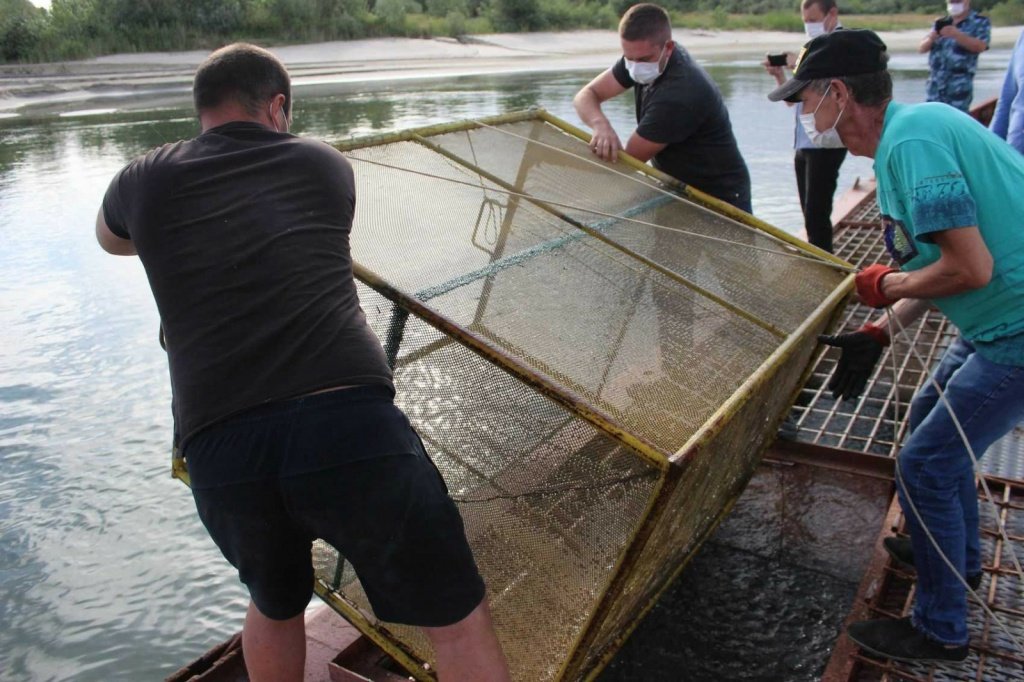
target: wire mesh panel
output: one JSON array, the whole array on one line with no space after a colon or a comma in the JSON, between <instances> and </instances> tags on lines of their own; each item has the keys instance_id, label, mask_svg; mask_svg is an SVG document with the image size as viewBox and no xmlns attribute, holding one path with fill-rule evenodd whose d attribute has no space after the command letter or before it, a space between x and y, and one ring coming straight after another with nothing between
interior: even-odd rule
<instances>
[{"instance_id":1,"label":"wire mesh panel","mask_svg":"<svg viewBox=\"0 0 1024 682\"><path fill-rule=\"evenodd\" d=\"M491 121L428 129L341 147L354 166L359 199L352 239L354 260L364 309L394 368L398 401L425 442L462 514L515 680L533 681L592 677L740 492L790 400L813 350L815 334L825 327L850 284L844 269L757 228L746 213L710 210L669 191L657 179L629 165L595 162L586 144L562 123L539 111ZM315 551L320 594L419 677L430 677L421 664L432 659L428 643L415 629L376 620L351 568L334 550L320 543Z\"/></svg>"}]
</instances>

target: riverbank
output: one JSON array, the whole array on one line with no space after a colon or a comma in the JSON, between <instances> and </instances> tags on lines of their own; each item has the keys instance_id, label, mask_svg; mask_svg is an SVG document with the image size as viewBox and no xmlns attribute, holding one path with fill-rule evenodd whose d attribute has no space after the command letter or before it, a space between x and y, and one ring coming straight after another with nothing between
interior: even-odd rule
<instances>
[{"instance_id":1,"label":"riverbank","mask_svg":"<svg viewBox=\"0 0 1024 682\"><path fill-rule=\"evenodd\" d=\"M290 69L296 90L336 84L386 83L399 80L425 78L455 78L468 75L599 69L609 66L619 54L617 34L612 31L580 31L561 33L491 34L459 40L447 38L421 39L391 38L320 43L272 48ZM159 106L163 101L180 103L188 95L194 70L208 52L191 51L183 52L122 54L71 62L0 66L0 116L61 113L70 110L118 110ZM760 60L766 51L797 48L804 38L800 33L760 31L716 31L677 29L674 37L698 59ZM891 52L915 52L923 30L880 32ZM994 49L1012 47L1022 29L1018 27L993 27L991 44Z\"/></svg>"}]
</instances>

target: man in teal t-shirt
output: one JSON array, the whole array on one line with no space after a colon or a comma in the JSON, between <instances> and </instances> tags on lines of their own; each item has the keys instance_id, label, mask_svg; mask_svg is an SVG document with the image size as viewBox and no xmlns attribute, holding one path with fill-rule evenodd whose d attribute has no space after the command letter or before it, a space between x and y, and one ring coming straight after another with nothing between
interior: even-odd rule
<instances>
[{"instance_id":1,"label":"man in teal t-shirt","mask_svg":"<svg viewBox=\"0 0 1024 682\"><path fill-rule=\"evenodd\" d=\"M902 271L916 271L941 260L941 248L935 244L935 235L960 228L976 230L993 259L991 278L984 286L933 298L932 302L951 319L982 355L995 362L1020 361L1024 347L1024 306L1021 299L1024 283L1024 157L969 116L940 104L905 105L892 103L886 108L882 133L875 156L878 200L886 233L886 246Z\"/></svg>"},{"instance_id":2,"label":"man in teal t-shirt","mask_svg":"<svg viewBox=\"0 0 1024 682\"><path fill-rule=\"evenodd\" d=\"M914 397L909 414L910 434L897 457L897 490L911 539L887 538L884 544L894 558L917 569L915 609L909 618L861 621L848 626L849 637L870 653L900 660L961 661L968 655L966 588L977 589L983 579L979 548L978 509L971 453L980 458L990 445L1024 420L1024 201L1024 157L969 116L942 104L901 105L891 102L892 85L884 44L872 31L846 30L809 41L791 79L770 94L772 100L801 101L821 139L837 135L853 154L874 157L887 248L900 269L876 263L856 275L857 294L868 306L889 308L884 317L852 333L821 339L843 351L830 385L836 397L857 398L889 340L886 329L890 318L903 327L934 303L956 324L962 335L949 347L928 383Z\"/></svg>"}]
</instances>

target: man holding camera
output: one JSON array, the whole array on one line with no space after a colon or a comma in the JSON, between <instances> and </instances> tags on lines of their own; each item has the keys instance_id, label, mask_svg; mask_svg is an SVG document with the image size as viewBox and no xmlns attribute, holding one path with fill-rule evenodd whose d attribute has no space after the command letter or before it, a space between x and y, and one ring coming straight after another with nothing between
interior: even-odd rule
<instances>
[{"instance_id":1,"label":"man holding camera","mask_svg":"<svg viewBox=\"0 0 1024 682\"><path fill-rule=\"evenodd\" d=\"M800 203L804 218L807 241L828 252L833 251L831 213L840 167L846 156L846 148L841 146L830 148L813 144L801 122L803 111L801 102L793 106L795 117L794 150L794 166ZM808 40L841 28L838 9L835 0L802 0L801 13ZM767 55L764 65L768 73L775 78L778 85L782 85L786 79L784 66L795 68L796 55L788 52L778 55Z\"/></svg>"},{"instance_id":2,"label":"man holding camera","mask_svg":"<svg viewBox=\"0 0 1024 682\"><path fill-rule=\"evenodd\" d=\"M948 15L936 20L931 31L922 40L919 46L919 53L929 53L930 74L927 84L927 101L945 103L967 112L973 96L973 80L977 66L978 55L989 48L991 29L990 20L970 9L970 0L947 2Z\"/></svg>"}]
</instances>

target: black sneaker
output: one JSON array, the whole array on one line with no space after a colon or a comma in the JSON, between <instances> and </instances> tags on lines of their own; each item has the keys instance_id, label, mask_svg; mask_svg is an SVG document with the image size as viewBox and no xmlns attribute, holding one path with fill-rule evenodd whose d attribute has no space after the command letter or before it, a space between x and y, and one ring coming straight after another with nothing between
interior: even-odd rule
<instances>
[{"instance_id":1,"label":"black sneaker","mask_svg":"<svg viewBox=\"0 0 1024 682\"><path fill-rule=\"evenodd\" d=\"M914 556L912 543L909 537L895 536L890 536L883 539L883 545L897 567L907 572L915 571ZM966 581L972 591L977 591L981 584L983 573L979 573L966 576Z\"/></svg>"},{"instance_id":2,"label":"black sneaker","mask_svg":"<svg viewBox=\"0 0 1024 682\"><path fill-rule=\"evenodd\" d=\"M849 638L865 651L876 656L902 661L940 662L945 661L959 662L966 659L969 651L967 644L950 647L934 640L915 629L908 616L897 620L889 619L879 619L855 622L848 626L847 631Z\"/></svg>"}]
</instances>

